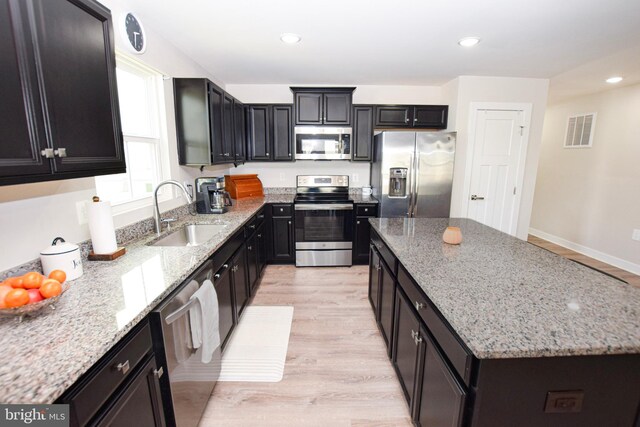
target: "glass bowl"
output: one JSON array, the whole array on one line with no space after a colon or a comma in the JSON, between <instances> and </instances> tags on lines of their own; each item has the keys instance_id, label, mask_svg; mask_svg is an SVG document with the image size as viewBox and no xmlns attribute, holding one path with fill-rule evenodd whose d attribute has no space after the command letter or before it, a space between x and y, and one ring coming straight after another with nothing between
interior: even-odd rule
<instances>
[{"instance_id":1,"label":"glass bowl","mask_svg":"<svg viewBox=\"0 0 640 427\"><path fill-rule=\"evenodd\" d=\"M0 309L0 317L18 317L21 322L24 316L35 316L43 311L46 307L50 307L50 309L55 309L55 304L64 294L70 287L69 281L65 281L62 285L62 292L57 296L45 299L36 303L28 304L18 307Z\"/></svg>"}]
</instances>

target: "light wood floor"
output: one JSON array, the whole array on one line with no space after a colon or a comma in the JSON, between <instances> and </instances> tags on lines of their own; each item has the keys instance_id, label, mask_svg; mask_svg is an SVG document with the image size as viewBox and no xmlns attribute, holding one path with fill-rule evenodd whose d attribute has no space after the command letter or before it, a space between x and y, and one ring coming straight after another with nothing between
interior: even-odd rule
<instances>
[{"instance_id":1,"label":"light wood floor","mask_svg":"<svg viewBox=\"0 0 640 427\"><path fill-rule=\"evenodd\" d=\"M386 353L385 345L378 331L367 297L368 266L356 266L349 268L302 268L269 265L252 305L294 305L294 315L283 381L275 383L218 382L199 426L261 426L293 426L298 427L315 426L346 427L351 426L392 427L411 426L409 412L394 371Z\"/></svg>"},{"instance_id":2,"label":"light wood floor","mask_svg":"<svg viewBox=\"0 0 640 427\"><path fill-rule=\"evenodd\" d=\"M566 248L532 235L528 235L528 242L537 246L541 247L564 257L575 261L610 275L636 287L640 287L640 277L630 272L621 269Z\"/></svg>"}]
</instances>

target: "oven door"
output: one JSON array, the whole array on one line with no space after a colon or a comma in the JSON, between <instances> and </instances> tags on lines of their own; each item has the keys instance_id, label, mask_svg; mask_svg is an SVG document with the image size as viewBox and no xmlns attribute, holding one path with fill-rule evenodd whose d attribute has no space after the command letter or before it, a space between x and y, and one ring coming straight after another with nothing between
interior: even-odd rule
<instances>
[{"instance_id":1,"label":"oven door","mask_svg":"<svg viewBox=\"0 0 640 427\"><path fill-rule=\"evenodd\" d=\"M296 203L294 207L295 211L295 232L296 250L310 250L319 249L323 250L334 249L351 249L353 237L353 204L340 204Z\"/></svg>"}]
</instances>

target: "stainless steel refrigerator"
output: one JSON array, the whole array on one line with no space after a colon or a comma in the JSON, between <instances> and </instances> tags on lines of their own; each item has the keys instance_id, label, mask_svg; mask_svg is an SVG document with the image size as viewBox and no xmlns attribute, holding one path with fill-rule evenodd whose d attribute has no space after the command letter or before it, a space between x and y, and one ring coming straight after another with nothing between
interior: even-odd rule
<instances>
[{"instance_id":1,"label":"stainless steel refrigerator","mask_svg":"<svg viewBox=\"0 0 640 427\"><path fill-rule=\"evenodd\" d=\"M374 159L371 169L371 183L374 197L379 200L379 217L428 217L435 218L449 217L450 211L456 132L412 132L386 131L374 136Z\"/></svg>"}]
</instances>

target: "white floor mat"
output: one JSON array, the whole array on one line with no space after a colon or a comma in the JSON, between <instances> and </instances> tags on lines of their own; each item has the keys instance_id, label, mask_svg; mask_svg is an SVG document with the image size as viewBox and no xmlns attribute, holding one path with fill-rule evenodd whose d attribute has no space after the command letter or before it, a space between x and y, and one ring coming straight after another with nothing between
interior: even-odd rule
<instances>
[{"instance_id":1,"label":"white floor mat","mask_svg":"<svg viewBox=\"0 0 640 427\"><path fill-rule=\"evenodd\" d=\"M293 306L250 306L246 307L230 341L227 345L222 358L222 366L219 381L272 382L279 382L283 377L285 363L293 315Z\"/></svg>"}]
</instances>

